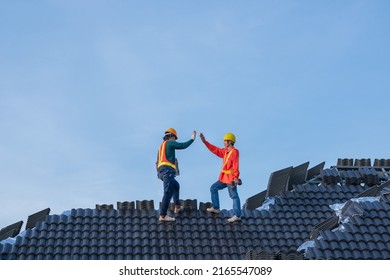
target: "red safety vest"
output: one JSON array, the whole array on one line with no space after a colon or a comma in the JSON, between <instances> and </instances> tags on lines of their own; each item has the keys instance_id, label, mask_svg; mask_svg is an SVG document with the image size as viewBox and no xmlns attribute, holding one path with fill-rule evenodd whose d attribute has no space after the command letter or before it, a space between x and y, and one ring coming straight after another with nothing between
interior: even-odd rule
<instances>
[{"instance_id":1,"label":"red safety vest","mask_svg":"<svg viewBox=\"0 0 390 280\"><path fill-rule=\"evenodd\" d=\"M176 165L168 160L166 157L166 144L168 140L165 140L161 145L158 152L158 159L157 168L161 167L162 166L167 166L171 167L176 170Z\"/></svg>"}]
</instances>

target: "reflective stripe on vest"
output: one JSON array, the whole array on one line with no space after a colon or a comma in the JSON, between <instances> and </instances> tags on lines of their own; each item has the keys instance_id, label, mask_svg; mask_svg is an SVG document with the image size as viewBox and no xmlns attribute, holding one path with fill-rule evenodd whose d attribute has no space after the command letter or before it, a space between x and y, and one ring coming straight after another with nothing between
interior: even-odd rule
<instances>
[{"instance_id":1,"label":"reflective stripe on vest","mask_svg":"<svg viewBox=\"0 0 390 280\"><path fill-rule=\"evenodd\" d=\"M162 143L158 152L158 163L157 168L161 167L162 166L167 166L171 167L176 170L176 166L175 164L170 162L166 157L166 146L167 140Z\"/></svg>"},{"instance_id":2,"label":"reflective stripe on vest","mask_svg":"<svg viewBox=\"0 0 390 280\"><path fill-rule=\"evenodd\" d=\"M226 154L225 154L223 163L221 172L225 174L233 174L234 172L234 170L225 170L223 169L226 164L227 164L228 160L229 159L231 154L233 153L231 152L235 149L233 147L233 149Z\"/></svg>"}]
</instances>

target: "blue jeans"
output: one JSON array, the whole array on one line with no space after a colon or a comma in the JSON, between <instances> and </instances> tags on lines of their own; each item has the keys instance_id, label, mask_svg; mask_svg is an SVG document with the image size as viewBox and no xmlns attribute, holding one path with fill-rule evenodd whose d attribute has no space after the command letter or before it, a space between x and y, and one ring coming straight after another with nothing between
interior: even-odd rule
<instances>
[{"instance_id":1,"label":"blue jeans","mask_svg":"<svg viewBox=\"0 0 390 280\"><path fill-rule=\"evenodd\" d=\"M162 200L160 212L160 215L163 216L167 215L167 211L169 206L169 204L172 198L175 205L180 205L179 194L179 192L180 186L178 182L175 178L175 170L172 168L167 166L163 166L159 168L158 173L158 177L163 181L164 193Z\"/></svg>"},{"instance_id":2,"label":"blue jeans","mask_svg":"<svg viewBox=\"0 0 390 280\"><path fill-rule=\"evenodd\" d=\"M228 188L229 195L230 197L233 201L233 209L234 213L237 217L241 217L241 212L240 199L237 191L237 187L233 187L229 184L223 183L220 181L216 181L210 188L212 204L213 208L218 209L220 209L219 200L219 196L218 191L224 189L224 188Z\"/></svg>"}]
</instances>

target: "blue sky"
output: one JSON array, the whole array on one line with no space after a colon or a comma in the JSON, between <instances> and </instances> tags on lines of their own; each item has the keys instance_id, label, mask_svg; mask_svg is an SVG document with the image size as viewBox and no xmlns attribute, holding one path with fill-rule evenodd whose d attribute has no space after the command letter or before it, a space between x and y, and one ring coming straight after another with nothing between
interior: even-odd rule
<instances>
[{"instance_id":1,"label":"blue sky","mask_svg":"<svg viewBox=\"0 0 390 280\"><path fill-rule=\"evenodd\" d=\"M240 154L241 176L244 183L239 190L242 204L249 197L265 189L271 172L310 161L310 167L325 160L327 168L335 164L338 158L388 158L390 66L390 18L390 3L386 1L104 1L21 1L0 1L0 165L0 185L1 197L0 228L21 220L26 220L28 216L49 206L53 215L74 208L94 208L95 204L115 204L119 201L153 200L157 209L162 196L162 182L157 179L155 169L156 154L165 130L173 126L178 132L180 141L188 141L193 130L203 133L211 143L222 146L222 137L227 132L235 133ZM180 163L181 198L210 202L209 186L217 180L222 161L209 152L198 137L192 146L176 153ZM233 204L226 191L220 191L221 208L231 209Z\"/></svg>"}]
</instances>

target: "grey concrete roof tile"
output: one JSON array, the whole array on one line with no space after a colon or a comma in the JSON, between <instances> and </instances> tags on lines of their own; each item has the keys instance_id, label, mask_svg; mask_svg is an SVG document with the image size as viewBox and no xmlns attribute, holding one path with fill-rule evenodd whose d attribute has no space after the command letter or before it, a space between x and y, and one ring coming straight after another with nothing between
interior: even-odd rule
<instances>
[{"instance_id":1,"label":"grey concrete roof tile","mask_svg":"<svg viewBox=\"0 0 390 280\"><path fill-rule=\"evenodd\" d=\"M49 217L34 231L26 232L26 236L18 238L18 244L26 244L13 253L16 258L91 259L242 259L251 248L258 250L290 251L295 249L308 239L313 226L333 214L328 204L351 198L359 191L360 186L306 185L294 186L292 193L283 193L283 197L277 198L269 210L243 210L243 222L236 224L227 223L226 218L232 215L232 210L222 210L219 216L195 209L176 216L176 223L165 224L158 222L158 210L131 210L127 211L86 209L76 209L71 211L71 216L58 215ZM315 240L314 246L306 250L307 259L373 258L378 256L377 249L382 258L389 255L389 250L386 246L390 234L388 230L389 220L382 201L375 205L368 205L364 214L368 217L357 217L352 215L345 227L345 232L321 232L321 239ZM63 240L63 246L56 246L64 250L60 252L46 252L41 248L47 248L50 240L53 247L54 237ZM38 253L32 254L26 252L27 248L38 248ZM92 243L98 243L99 252L90 249ZM2 259L10 256L9 252L1 255ZM360 252L365 245L366 250L365 255ZM0 245L0 250L5 246Z\"/></svg>"}]
</instances>

